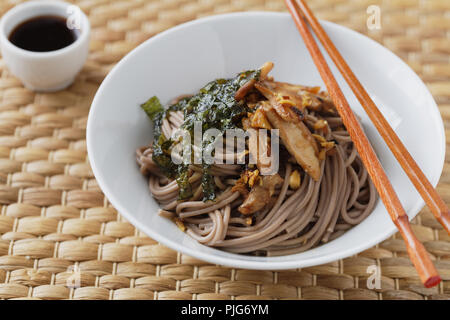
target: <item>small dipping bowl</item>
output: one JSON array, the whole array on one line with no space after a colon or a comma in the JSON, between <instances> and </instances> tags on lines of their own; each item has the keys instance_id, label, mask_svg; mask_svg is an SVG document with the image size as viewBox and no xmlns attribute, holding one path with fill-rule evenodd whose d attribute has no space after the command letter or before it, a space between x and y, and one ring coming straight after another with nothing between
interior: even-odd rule
<instances>
[{"instance_id":1,"label":"small dipping bowl","mask_svg":"<svg viewBox=\"0 0 450 320\"><path fill-rule=\"evenodd\" d=\"M48 92L60 90L66 88L74 81L75 77L85 63L89 49L89 44L90 24L86 15L77 7L69 3L58 1L31 1L26 3L18 5L6 13L0 20L0 47L3 58L11 73L20 79L23 83L25 87L34 91L41 91ZM9 39L12 32L17 26L26 21L39 16L57 16L70 20L71 26L75 29L76 39L74 42L67 46L57 50L42 52L29 51L18 47L12 43Z\"/></svg>"}]
</instances>

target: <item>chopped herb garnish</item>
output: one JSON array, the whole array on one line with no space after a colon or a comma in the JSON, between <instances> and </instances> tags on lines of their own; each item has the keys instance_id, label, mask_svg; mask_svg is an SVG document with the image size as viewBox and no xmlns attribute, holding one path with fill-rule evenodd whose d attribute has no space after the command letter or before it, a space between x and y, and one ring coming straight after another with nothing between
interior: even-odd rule
<instances>
[{"instance_id":1,"label":"chopped herb garnish","mask_svg":"<svg viewBox=\"0 0 450 320\"><path fill-rule=\"evenodd\" d=\"M164 109L159 100L156 96L153 96L143 104L142 103L141 107L147 114L150 118L152 120L154 120L156 115L164 111Z\"/></svg>"}]
</instances>

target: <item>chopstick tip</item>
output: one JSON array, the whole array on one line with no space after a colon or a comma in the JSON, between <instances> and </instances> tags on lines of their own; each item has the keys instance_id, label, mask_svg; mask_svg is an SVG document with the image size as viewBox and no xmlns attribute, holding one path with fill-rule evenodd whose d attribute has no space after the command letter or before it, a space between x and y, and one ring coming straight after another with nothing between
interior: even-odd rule
<instances>
[{"instance_id":1,"label":"chopstick tip","mask_svg":"<svg viewBox=\"0 0 450 320\"><path fill-rule=\"evenodd\" d=\"M424 285L426 288L430 288L435 286L439 284L441 281L442 280L440 276L438 275L437 275L429 278L424 284Z\"/></svg>"}]
</instances>

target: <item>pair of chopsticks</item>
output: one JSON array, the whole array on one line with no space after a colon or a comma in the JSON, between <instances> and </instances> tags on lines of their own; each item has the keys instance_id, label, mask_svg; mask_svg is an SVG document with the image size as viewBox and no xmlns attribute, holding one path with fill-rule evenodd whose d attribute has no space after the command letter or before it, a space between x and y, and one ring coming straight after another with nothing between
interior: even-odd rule
<instances>
[{"instance_id":1,"label":"pair of chopsticks","mask_svg":"<svg viewBox=\"0 0 450 320\"><path fill-rule=\"evenodd\" d=\"M286 5L292 16L294 21L338 111L363 162L392 220L398 229L406 244L408 254L416 269L423 284L428 288L437 285L441 279L422 243L415 237L404 209L362 128L352 111L345 97L335 79L306 23L305 18L339 70L382 137L436 218L450 235L450 216L449 209L428 180L399 138L395 133L336 48L304 0L285 0Z\"/></svg>"}]
</instances>

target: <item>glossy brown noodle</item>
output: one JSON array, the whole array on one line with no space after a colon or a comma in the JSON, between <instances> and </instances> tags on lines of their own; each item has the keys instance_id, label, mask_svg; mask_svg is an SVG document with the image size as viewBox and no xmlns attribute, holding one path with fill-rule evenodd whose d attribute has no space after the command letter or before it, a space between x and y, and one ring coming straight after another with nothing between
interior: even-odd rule
<instances>
[{"instance_id":1,"label":"glossy brown noodle","mask_svg":"<svg viewBox=\"0 0 450 320\"><path fill-rule=\"evenodd\" d=\"M170 218L177 217L182 220L188 234L202 244L222 249L230 252L272 256L285 255L301 252L335 239L366 218L373 209L377 198L375 189L340 118L336 117L323 117L310 112L306 117L306 122L310 128L320 119L326 120L330 129L324 138L337 141L334 153L321 162L321 179L316 182L306 174L302 174L301 187L292 191L289 186L289 178L292 170L301 168L288 162L280 164L280 174L284 179L283 185L275 191L276 199L275 204L269 209L262 210L254 214L251 221L236 210L243 200L239 193L231 190L242 170L240 165L213 165L212 172L217 188L221 190L215 201L203 202L200 181L202 168L192 165L193 174L190 179L195 195L187 201L178 201L178 186L176 181L170 181L158 173L158 169L152 160L152 147L140 147L136 153L142 174L149 176L149 190L161 206L160 214ZM162 130L166 138L183 123L183 114L179 111L170 113L168 119L164 120Z\"/></svg>"}]
</instances>

